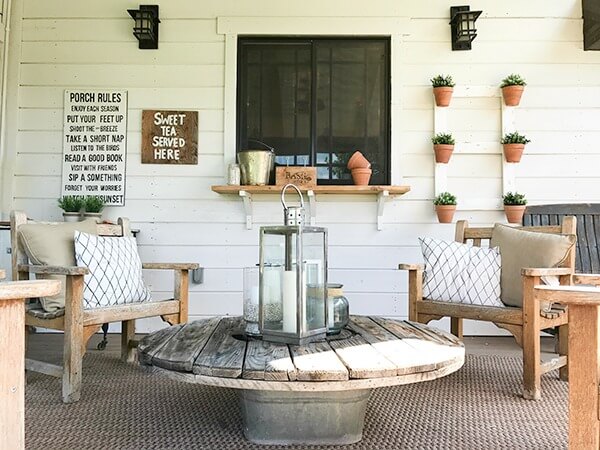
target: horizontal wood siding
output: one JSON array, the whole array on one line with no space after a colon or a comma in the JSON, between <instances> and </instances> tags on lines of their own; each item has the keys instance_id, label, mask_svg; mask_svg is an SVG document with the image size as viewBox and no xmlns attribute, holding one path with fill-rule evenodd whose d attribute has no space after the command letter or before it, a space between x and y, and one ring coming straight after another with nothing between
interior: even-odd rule
<instances>
[{"instance_id":1,"label":"horizontal wood siding","mask_svg":"<svg viewBox=\"0 0 600 450\"><path fill-rule=\"evenodd\" d=\"M356 18L360 24L407 17L392 38L393 77L392 82L392 179L411 186L410 193L387 202L383 231L376 231L376 201L357 196L320 196L317 205L317 224L330 228L330 280L343 283L353 314L407 316L407 274L395 270L399 262L421 262L417 238L422 235L453 239L453 225L438 225L431 201L434 188L434 164L430 140L433 129L433 108L429 79L438 73L451 74L459 86L497 86L502 78L515 71L529 82L516 116L517 129L532 139L515 174L518 190L526 194L531 203L600 202L600 91L598 87L600 52L583 52L581 0L511 2L483 1L474 7L484 11L477 23L478 35L470 52L451 52L448 1L406 2L383 0L368 5L358 0L308 0L300 3L260 0L249 3L232 0L170 0L160 5L161 31L158 51L138 50L124 3L118 0L91 2L64 0L59 6L46 0L13 0L15 9L22 17L13 46L19 53L18 77L9 88L17 90L17 103L12 107L14 146L3 169L12 187L12 205L2 205L5 216L11 207L25 209L31 217L53 219L61 217L55 201L61 191L63 90L77 88L127 89L129 105L126 206L107 209L105 217L130 216L133 228L139 228L140 253L145 261L191 261L206 266L205 284L190 286L190 318L241 313L242 267L258 262L258 226L281 222L281 207L275 194L254 197L254 230L246 230L242 204L235 195L225 196L211 192L210 185L225 184L226 148L226 77L236 68L226 66L226 37L217 33L217 18L250 16L247 21L269 21L273 16L284 21L304 20L307 32L329 22L334 31L340 21ZM456 98L448 121L459 144L448 169L448 187L460 198L499 198L502 192L502 158L499 151L501 101L497 98ZM145 109L191 109L199 111L198 166L141 165L141 111ZM483 226L505 219L502 211L459 211L455 217ZM148 272L148 281L157 296L167 292L172 282L168 274ZM466 333L495 333L494 326L466 324ZM142 332L161 326L157 319L140 322ZM475 148L461 142L488 143Z\"/></svg>"}]
</instances>

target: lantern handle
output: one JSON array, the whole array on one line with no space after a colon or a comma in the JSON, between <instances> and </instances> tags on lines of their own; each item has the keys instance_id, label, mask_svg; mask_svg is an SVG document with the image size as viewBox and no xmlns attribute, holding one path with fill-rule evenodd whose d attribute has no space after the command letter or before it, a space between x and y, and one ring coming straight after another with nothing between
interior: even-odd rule
<instances>
[{"instance_id":1,"label":"lantern handle","mask_svg":"<svg viewBox=\"0 0 600 450\"><path fill-rule=\"evenodd\" d=\"M295 185L291 183L285 185L282 190L281 193L281 202L285 210L289 209L288 208L286 203L285 202L285 192L287 188L291 187L296 190L300 198L300 207L304 209L304 202L302 194L299 188Z\"/></svg>"}]
</instances>

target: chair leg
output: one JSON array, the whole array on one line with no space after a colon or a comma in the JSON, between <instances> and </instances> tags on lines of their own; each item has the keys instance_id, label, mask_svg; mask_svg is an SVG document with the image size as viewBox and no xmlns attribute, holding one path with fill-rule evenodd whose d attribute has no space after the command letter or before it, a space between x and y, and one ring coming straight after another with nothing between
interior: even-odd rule
<instances>
[{"instance_id":1,"label":"chair leg","mask_svg":"<svg viewBox=\"0 0 600 450\"><path fill-rule=\"evenodd\" d=\"M568 324L566 324L558 327L558 351L559 355L567 355L568 359ZM566 381L569 379L568 364L559 369L559 376L561 380Z\"/></svg>"},{"instance_id":2,"label":"chair leg","mask_svg":"<svg viewBox=\"0 0 600 450\"><path fill-rule=\"evenodd\" d=\"M540 363L541 359L540 338L540 306L539 299L535 298L533 286L540 283L539 277L524 277L523 286L523 377L523 396L525 399L538 400L541 398L541 370Z\"/></svg>"},{"instance_id":3,"label":"chair leg","mask_svg":"<svg viewBox=\"0 0 600 450\"><path fill-rule=\"evenodd\" d=\"M81 397L82 368L84 333L82 305L83 292L84 284L82 275L76 276L67 276L66 282L64 328L63 378L62 383L62 395L64 403L70 403L77 402Z\"/></svg>"},{"instance_id":4,"label":"chair leg","mask_svg":"<svg viewBox=\"0 0 600 450\"><path fill-rule=\"evenodd\" d=\"M463 339L463 319L461 318L455 317L451 317L451 332L452 334L460 339Z\"/></svg>"},{"instance_id":5,"label":"chair leg","mask_svg":"<svg viewBox=\"0 0 600 450\"><path fill-rule=\"evenodd\" d=\"M79 326L73 326L65 330L64 341L63 369L62 390L62 398L64 403L73 403L78 401L81 396L82 370L82 361L83 357L82 352L83 327Z\"/></svg>"},{"instance_id":6,"label":"chair leg","mask_svg":"<svg viewBox=\"0 0 600 450\"><path fill-rule=\"evenodd\" d=\"M121 344L121 357L122 361L127 362L135 362L136 350L130 343L135 337L135 320L122 321Z\"/></svg>"}]
</instances>

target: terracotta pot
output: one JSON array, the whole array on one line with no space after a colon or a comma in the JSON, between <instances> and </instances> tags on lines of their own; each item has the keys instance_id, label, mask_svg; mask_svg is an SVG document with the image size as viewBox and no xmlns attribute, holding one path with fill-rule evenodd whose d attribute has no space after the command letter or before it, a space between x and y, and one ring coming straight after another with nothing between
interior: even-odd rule
<instances>
[{"instance_id":1,"label":"terracotta pot","mask_svg":"<svg viewBox=\"0 0 600 450\"><path fill-rule=\"evenodd\" d=\"M437 215L439 223L451 223L456 209L456 205L435 205Z\"/></svg>"},{"instance_id":2,"label":"terracotta pot","mask_svg":"<svg viewBox=\"0 0 600 450\"><path fill-rule=\"evenodd\" d=\"M372 173L372 169L366 168L356 168L351 171L352 177L355 185L368 185Z\"/></svg>"},{"instance_id":3,"label":"terracotta pot","mask_svg":"<svg viewBox=\"0 0 600 450\"><path fill-rule=\"evenodd\" d=\"M504 153L507 162L512 163L519 163L524 150L525 144L503 144Z\"/></svg>"},{"instance_id":4,"label":"terracotta pot","mask_svg":"<svg viewBox=\"0 0 600 450\"><path fill-rule=\"evenodd\" d=\"M441 87L434 87L433 90L434 95L436 104L439 107L445 107L449 106L453 91L452 87L443 86Z\"/></svg>"},{"instance_id":5,"label":"terracotta pot","mask_svg":"<svg viewBox=\"0 0 600 450\"><path fill-rule=\"evenodd\" d=\"M520 102L521 97L524 90L524 86L518 85L512 85L510 86L506 86L502 88L502 92L505 104L505 105L510 106L518 106Z\"/></svg>"},{"instance_id":6,"label":"terracotta pot","mask_svg":"<svg viewBox=\"0 0 600 450\"><path fill-rule=\"evenodd\" d=\"M351 170L360 168L367 169L371 167L370 163L364 156L360 151L356 151L349 159L347 164L347 168Z\"/></svg>"},{"instance_id":7,"label":"terracotta pot","mask_svg":"<svg viewBox=\"0 0 600 450\"><path fill-rule=\"evenodd\" d=\"M436 163L448 163L452 154L455 145L449 144L434 144L435 159Z\"/></svg>"},{"instance_id":8,"label":"terracotta pot","mask_svg":"<svg viewBox=\"0 0 600 450\"><path fill-rule=\"evenodd\" d=\"M505 214L509 223L514 223L521 224L522 220L525 211L526 205L504 205Z\"/></svg>"}]
</instances>

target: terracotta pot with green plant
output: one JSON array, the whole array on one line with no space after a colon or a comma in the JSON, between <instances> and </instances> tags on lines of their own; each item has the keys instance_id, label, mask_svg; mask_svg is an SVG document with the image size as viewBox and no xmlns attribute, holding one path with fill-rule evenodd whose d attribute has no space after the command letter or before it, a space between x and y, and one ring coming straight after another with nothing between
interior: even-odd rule
<instances>
[{"instance_id":1,"label":"terracotta pot with green plant","mask_svg":"<svg viewBox=\"0 0 600 450\"><path fill-rule=\"evenodd\" d=\"M435 159L436 163L448 163L454 149L455 141L453 137L450 133L437 133L432 139L433 146L435 154Z\"/></svg>"},{"instance_id":2,"label":"terracotta pot with green plant","mask_svg":"<svg viewBox=\"0 0 600 450\"><path fill-rule=\"evenodd\" d=\"M457 201L455 196L448 192L443 192L436 196L433 202L435 206L437 216L440 223L451 223L453 219L454 214L456 210Z\"/></svg>"},{"instance_id":3,"label":"terracotta pot with green plant","mask_svg":"<svg viewBox=\"0 0 600 450\"><path fill-rule=\"evenodd\" d=\"M455 84L451 76L438 75L430 80L432 84L436 105L439 107L445 107L449 106Z\"/></svg>"},{"instance_id":4,"label":"terracotta pot with green plant","mask_svg":"<svg viewBox=\"0 0 600 450\"><path fill-rule=\"evenodd\" d=\"M63 220L66 222L77 222L81 220L81 210L83 206L84 201L81 197L73 196L64 196L58 199L58 205L63 211Z\"/></svg>"},{"instance_id":5,"label":"terracotta pot with green plant","mask_svg":"<svg viewBox=\"0 0 600 450\"><path fill-rule=\"evenodd\" d=\"M97 222L101 222L102 212L105 205L103 200L100 196L92 195L86 197L84 201L84 218L94 218Z\"/></svg>"},{"instance_id":6,"label":"terracotta pot with green plant","mask_svg":"<svg viewBox=\"0 0 600 450\"><path fill-rule=\"evenodd\" d=\"M506 218L509 223L513 223L520 224L522 220L525 210L527 202L525 195L517 192L507 192L503 197L503 201Z\"/></svg>"},{"instance_id":7,"label":"terracotta pot with green plant","mask_svg":"<svg viewBox=\"0 0 600 450\"><path fill-rule=\"evenodd\" d=\"M525 80L521 76L517 74L511 74L502 80L500 87L502 88L502 93L505 105L510 106L518 106L520 102L523 91L526 84Z\"/></svg>"},{"instance_id":8,"label":"terracotta pot with green plant","mask_svg":"<svg viewBox=\"0 0 600 450\"><path fill-rule=\"evenodd\" d=\"M504 154L507 162L512 163L516 163L520 162L526 143L532 142L520 133L516 131L514 132L506 134L501 141L503 145Z\"/></svg>"}]
</instances>

